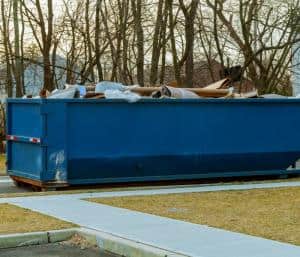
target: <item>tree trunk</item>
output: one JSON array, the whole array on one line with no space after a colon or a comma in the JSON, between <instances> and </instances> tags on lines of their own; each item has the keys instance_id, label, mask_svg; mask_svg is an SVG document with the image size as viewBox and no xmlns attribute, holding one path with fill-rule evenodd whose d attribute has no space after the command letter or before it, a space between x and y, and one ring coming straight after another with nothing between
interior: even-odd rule
<instances>
[{"instance_id":1,"label":"tree trunk","mask_svg":"<svg viewBox=\"0 0 300 257\"><path fill-rule=\"evenodd\" d=\"M173 0L167 0L168 2L169 20L169 28L171 44L173 61L174 72L175 74L175 78L177 82L177 85L180 86L182 85L181 73L181 69L178 63L178 59L176 45L174 29L175 25L174 23L173 12Z\"/></svg>"},{"instance_id":2,"label":"tree trunk","mask_svg":"<svg viewBox=\"0 0 300 257\"><path fill-rule=\"evenodd\" d=\"M43 60L44 78L44 89L48 90L48 91L52 92L55 88L53 81L53 77L51 63L50 56L48 51L46 51L43 56Z\"/></svg>"},{"instance_id":3,"label":"tree trunk","mask_svg":"<svg viewBox=\"0 0 300 257\"><path fill-rule=\"evenodd\" d=\"M86 77L87 77L91 76L92 81L96 82L95 81L94 68L92 50L91 36L90 23L90 14L89 10L90 6L90 0L86 0L85 13L85 23L86 27L85 28L86 38L85 43L87 44L88 54L88 66L87 71L89 71L89 72Z\"/></svg>"},{"instance_id":4,"label":"tree trunk","mask_svg":"<svg viewBox=\"0 0 300 257\"><path fill-rule=\"evenodd\" d=\"M131 1L132 5L133 13L135 20L135 27L137 42L137 80L139 85L143 87L144 85L144 34L142 24L142 0L133 0Z\"/></svg>"},{"instance_id":5,"label":"tree trunk","mask_svg":"<svg viewBox=\"0 0 300 257\"><path fill-rule=\"evenodd\" d=\"M96 3L96 14L95 21L96 25L95 32L95 53L96 63L98 74L98 79L99 81L103 81L104 80L102 67L101 63L100 44L100 12L102 0L97 0Z\"/></svg>"},{"instance_id":6,"label":"tree trunk","mask_svg":"<svg viewBox=\"0 0 300 257\"><path fill-rule=\"evenodd\" d=\"M186 36L186 48L188 49L187 52L187 58L185 64L185 86L188 87L193 87L194 67L194 50L193 52L194 46L194 20L188 19L185 26L186 26L185 30Z\"/></svg>"},{"instance_id":7,"label":"tree trunk","mask_svg":"<svg viewBox=\"0 0 300 257\"><path fill-rule=\"evenodd\" d=\"M180 66L180 69L185 62L185 86L188 87L193 87L194 63L194 43L195 33L194 24L197 11L197 9L199 2L198 0L192 0L189 6L187 8L185 5L183 1L184 0L179 0L180 6L184 14L185 18L185 35L186 49L179 66Z\"/></svg>"},{"instance_id":8,"label":"tree trunk","mask_svg":"<svg viewBox=\"0 0 300 257\"><path fill-rule=\"evenodd\" d=\"M11 59L9 48L9 43L10 45L9 38L7 22L7 18L5 14L5 7L4 0L1 0L1 9L2 27L3 25L2 32L4 47L4 49L6 65L6 89L8 97L13 97L13 83L11 66L10 57Z\"/></svg>"},{"instance_id":9,"label":"tree trunk","mask_svg":"<svg viewBox=\"0 0 300 257\"><path fill-rule=\"evenodd\" d=\"M166 62L167 44L167 40L166 33L168 21L168 5L169 4L165 3L163 15L163 22L161 30L160 43L162 49L161 60L160 80L160 82L159 80L161 86L164 83L165 79L165 68Z\"/></svg>"},{"instance_id":10,"label":"tree trunk","mask_svg":"<svg viewBox=\"0 0 300 257\"><path fill-rule=\"evenodd\" d=\"M152 55L151 64L150 79L150 83L151 85L155 85L157 81L158 77L158 67L160 56L160 50L161 50L159 42L160 42L161 29L163 21L163 0L159 0L158 7L155 29L153 38Z\"/></svg>"},{"instance_id":11,"label":"tree trunk","mask_svg":"<svg viewBox=\"0 0 300 257\"><path fill-rule=\"evenodd\" d=\"M13 0L13 10L14 30L14 46L15 64L15 72L14 77L15 75L16 91L16 96L18 97L22 97L23 93L22 86L22 68L21 59L20 42L19 23L19 0Z\"/></svg>"},{"instance_id":12,"label":"tree trunk","mask_svg":"<svg viewBox=\"0 0 300 257\"><path fill-rule=\"evenodd\" d=\"M25 76L25 72L24 57L24 42L25 28L25 24L23 10L22 5L20 5L21 23L21 38L20 42L21 56L21 69L22 73L21 77L22 83L22 89L24 94L26 94Z\"/></svg>"}]
</instances>

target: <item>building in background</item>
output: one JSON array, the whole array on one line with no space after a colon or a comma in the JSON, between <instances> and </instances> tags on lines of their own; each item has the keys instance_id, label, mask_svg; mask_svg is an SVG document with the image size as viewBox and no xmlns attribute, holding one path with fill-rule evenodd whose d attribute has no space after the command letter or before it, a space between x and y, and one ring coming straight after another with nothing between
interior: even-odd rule
<instances>
[{"instance_id":1,"label":"building in background","mask_svg":"<svg viewBox=\"0 0 300 257\"><path fill-rule=\"evenodd\" d=\"M43 76L43 69L42 65L36 63L42 63L42 57L38 57L35 63L25 63L24 79L24 83L25 89L27 95L39 95L40 90L43 88L44 81ZM66 72L62 67L66 67L66 59L60 56L56 56L56 65L61 68L55 68L55 75L54 80L57 88L63 88L65 84L66 80ZM7 75L5 66L0 66L0 99L7 99L6 86ZM15 87L13 90L15 96Z\"/></svg>"}]
</instances>

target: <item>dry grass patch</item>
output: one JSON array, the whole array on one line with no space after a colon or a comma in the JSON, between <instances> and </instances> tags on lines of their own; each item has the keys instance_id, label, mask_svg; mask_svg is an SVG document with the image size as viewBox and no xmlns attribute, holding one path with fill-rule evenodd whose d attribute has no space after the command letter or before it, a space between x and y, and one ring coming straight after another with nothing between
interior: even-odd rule
<instances>
[{"instance_id":1,"label":"dry grass patch","mask_svg":"<svg viewBox=\"0 0 300 257\"><path fill-rule=\"evenodd\" d=\"M36 232L43 231L64 229L69 228L76 227L76 225L66 222L57 219L52 217L48 216L12 205L8 204L0 204L0 234L24 233L29 232Z\"/></svg>"},{"instance_id":2,"label":"dry grass patch","mask_svg":"<svg viewBox=\"0 0 300 257\"><path fill-rule=\"evenodd\" d=\"M253 235L297 245L300 245L300 188L282 188L278 189L249 190L241 191L226 191L220 192L198 193L176 194L149 196L127 197L112 198L90 199L90 201L157 215L199 224L207 225L232 231Z\"/></svg>"},{"instance_id":3,"label":"dry grass patch","mask_svg":"<svg viewBox=\"0 0 300 257\"><path fill-rule=\"evenodd\" d=\"M0 154L0 175L5 175L6 173L6 155L2 154Z\"/></svg>"}]
</instances>

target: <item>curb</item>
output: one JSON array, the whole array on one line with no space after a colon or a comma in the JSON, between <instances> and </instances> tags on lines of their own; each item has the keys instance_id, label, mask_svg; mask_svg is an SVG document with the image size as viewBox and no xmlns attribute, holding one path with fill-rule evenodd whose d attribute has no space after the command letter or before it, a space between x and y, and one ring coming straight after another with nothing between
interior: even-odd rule
<instances>
[{"instance_id":1,"label":"curb","mask_svg":"<svg viewBox=\"0 0 300 257\"><path fill-rule=\"evenodd\" d=\"M52 231L44 232L38 232L28 233L22 234L22 233L7 235L0 235L0 249L11 248L33 245L38 245L52 243L60 242L65 241L69 239L76 233L76 229L67 229L65 230Z\"/></svg>"},{"instance_id":2,"label":"curb","mask_svg":"<svg viewBox=\"0 0 300 257\"><path fill-rule=\"evenodd\" d=\"M0 249L15 248L24 246L37 245L62 242L68 240L73 236L77 234L83 237L90 243L98 246L102 250L116 254L121 256L134 257L188 257L188 256L158 248L153 246L130 240L116 236L110 234L85 228L75 228L73 229L69 229L53 231L28 233L22 234L0 235Z\"/></svg>"},{"instance_id":3,"label":"curb","mask_svg":"<svg viewBox=\"0 0 300 257\"><path fill-rule=\"evenodd\" d=\"M100 249L122 256L133 257L189 257L186 255L184 255L158 248L138 242L133 241L116 236L106 233L89 229L84 228L80 228L76 230L78 234L83 237L92 244L98 245Z\"/></svg>"}]
</instances>

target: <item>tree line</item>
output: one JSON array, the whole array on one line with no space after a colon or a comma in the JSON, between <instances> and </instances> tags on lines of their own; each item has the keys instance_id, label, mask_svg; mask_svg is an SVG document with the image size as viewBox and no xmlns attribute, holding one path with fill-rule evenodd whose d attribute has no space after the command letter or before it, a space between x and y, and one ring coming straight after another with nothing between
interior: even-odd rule
<instances>
[{"instance_id":1,"label":"tree line","mask_svg":"<svg viewBox=\"0 0 300 257\"><path fill-rule=\"evenodd\" d=\"M195 64L200 61L212 62L217 61L224 69L231 66L241 65L244 78L253 82L262 93L286 91L289 86L293 67L291 61L300 37L299 34L300 0L293 1L285 0L199 0L0 0L1 15L0 24L0 37L1 73L5 74L4 85L7 96L22 96L25 92L24 70L31 64L39 65L43 70L44 88L50 91L54 90L63 78L57 75L57 68L65 73L65 83L94 83L104 80L118 81L127 84L138 84L142 86L165 84L166 68L171 66L177 85L189 87L200 86L201 80L196 85L194 80ZM57 60L58 56L64 57L65 62L62 66Z\"/></svg>"}]
</instances>

